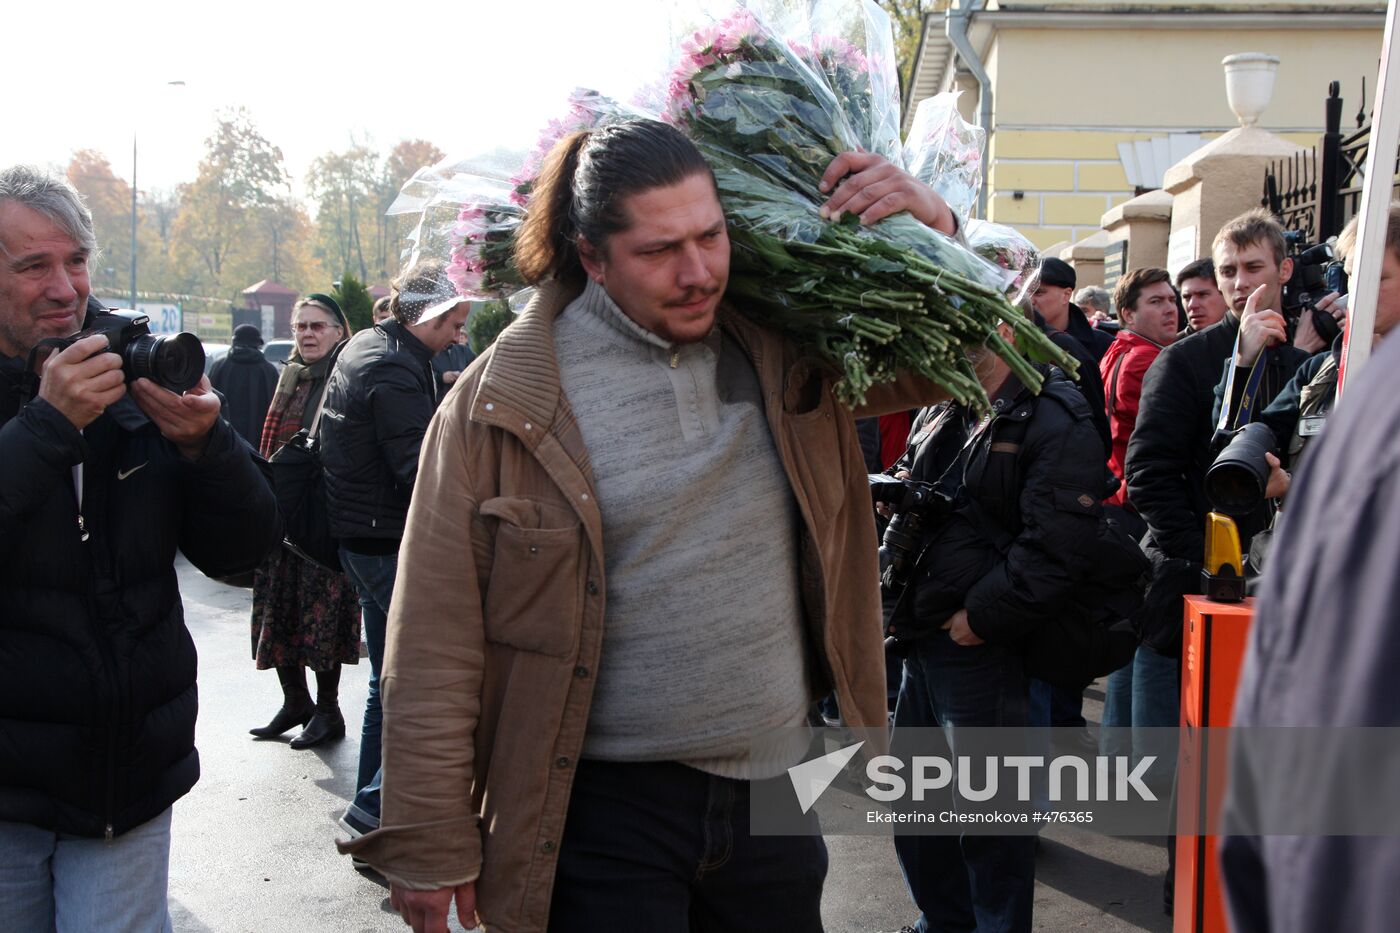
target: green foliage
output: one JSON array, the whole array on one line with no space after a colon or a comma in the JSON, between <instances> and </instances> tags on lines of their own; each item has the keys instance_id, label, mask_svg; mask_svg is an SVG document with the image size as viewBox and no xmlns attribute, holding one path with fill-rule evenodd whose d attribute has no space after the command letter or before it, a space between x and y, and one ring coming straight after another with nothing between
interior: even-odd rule
<instances>
[{"instance_id":1,"label":"green foliage","mask_svg":"<svg viewBox=\"0 0 1400 933\"><path fill-rule=\"evenodd\" d=\"M357 332L373 325L372 313L373 299L364 283L347 271L342 276L340 283L332 294L344 311L352 331Z\"/></svg>"},{"instance_id":2,"label":"green foliage","mask_svg":"<svg viewBox=\"0 0 1400 933\"><path fill-rule=\"evenodd\" d=\"M478 303L471 313L467 325L469 345L474 354L480 355L513 320L514 316L507 302L502 300Z\"/></svg>"}]
</instances>

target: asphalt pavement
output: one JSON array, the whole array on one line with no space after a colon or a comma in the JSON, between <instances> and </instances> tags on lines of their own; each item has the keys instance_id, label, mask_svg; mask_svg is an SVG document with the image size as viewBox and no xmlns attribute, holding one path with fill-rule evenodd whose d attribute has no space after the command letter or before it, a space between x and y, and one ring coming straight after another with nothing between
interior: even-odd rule
<instances>
[{"instance_id":1,"label":"asphalt pavement","mask_svg":"<svg viewBox=\"0 0 1400 933\"><path fill-rule=\"evenodd\" d=\"M203 775L192 792L175 805L170 880L171 914L177 933L319 933L323 931L390 931L407 929L387 904L387 890L336 852L332 841L343 832L335 823L354 791L359 727L370 673L367 659L343 669L339 700L351 733L346 740L316 749L295 752L286 745L293 732L278 740L256 740L246 730L267 723L282 699L274 671L256 671L251 658L249 621L252 592L211 582L182 561L180 578L188 623L199 650L200 713L197 732ZM1159 906L1166 854L1157 841L1102 837L1054 828L1043 833L1036 867L1035 928L1050 931L1168 931L1171 923ZM829 836L830 866L823 901L824 924L830 933L897 930L915 918L889 839L877 837ZM1098 718L1092 689L1085 715ZM617 930L632 933L625 917L618 917Z\"/></svg>"}]
</instances>

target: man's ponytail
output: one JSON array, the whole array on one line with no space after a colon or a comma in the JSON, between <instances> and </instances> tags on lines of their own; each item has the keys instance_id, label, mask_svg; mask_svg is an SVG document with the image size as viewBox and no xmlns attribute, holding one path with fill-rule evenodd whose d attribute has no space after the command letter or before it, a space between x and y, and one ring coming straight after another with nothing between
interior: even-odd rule
<instances>
[{"instance_id":1,"label":"man's ponytail","mask_svg":"<svg viewBox=\"0 0 1400 933\"><path fill-rule=\"evenodd\" d=\"M527 283L537 285L551 278L570 284L582 283L583 271L576 244L578 232L573 215L574 179L581 150L591 134L590 130L579 130L560 139L546 158L530 198L529 208L516 238L515 259L517 268Z\"/></svg>"}]
</instances>

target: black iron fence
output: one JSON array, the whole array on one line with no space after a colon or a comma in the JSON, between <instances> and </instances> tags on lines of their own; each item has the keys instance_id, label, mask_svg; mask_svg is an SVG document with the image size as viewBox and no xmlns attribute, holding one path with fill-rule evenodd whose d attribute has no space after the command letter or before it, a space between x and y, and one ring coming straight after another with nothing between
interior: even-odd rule
<instances>
[{"instance_id":1,"label":"black iron fence","mask_svg":"<svg viewBox=\"0 0 1400 933\"><path fill-rule=\"evenodd\" d=\"M1371 122L1363 104L1357 115L1357 129L1345 135L1341 131L1342 101L1339 82L1331 82L1325 105L1325 129L1317 145L1290 158L1277 161L1266 169L1262 204L1281 219L1286 229L1301 231L1307 242L1316 243L1336 235L1359 210L1366 160L1370 144ZM1393 184L1393 190L1400 194L1400 184Z\"/></svg>"}]
</instances>

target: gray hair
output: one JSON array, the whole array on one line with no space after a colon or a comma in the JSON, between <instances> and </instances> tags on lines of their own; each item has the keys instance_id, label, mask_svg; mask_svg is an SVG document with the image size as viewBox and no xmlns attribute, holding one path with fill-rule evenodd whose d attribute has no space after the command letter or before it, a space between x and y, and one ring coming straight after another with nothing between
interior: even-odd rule
<instances>
[{"instance_id":1,"label":"gray hair","mask_svg":"<svg viewBox=\"0 0 1400 933\"><path fill-rule=\"evenodd\" d=\"M1091 305L1105 315L1112 315L1113 311L1111 299L1109 293L1103 288L1095 286L1086 286L1078 291L1074 296L1074 303L1081 306L1087 304Z\"/></svg>"},{"instance_id":2,"label":"gray hair","mask_svg":"<svg viewBox=\"0 0 1400 933\"><path fill-rule=\"evenodd\" d=\"M91 214L83 202L81 194L64 178L33 166L17 165L0 171L0 203L11 201L28 208L52 220L77 244L90 253L90 259L95 257L98 247ZM0 241L0 252L5 249Z\"/></svg>"}]
</instances>

